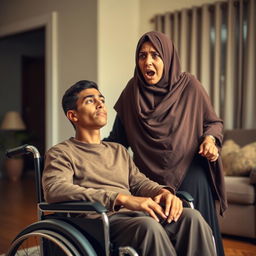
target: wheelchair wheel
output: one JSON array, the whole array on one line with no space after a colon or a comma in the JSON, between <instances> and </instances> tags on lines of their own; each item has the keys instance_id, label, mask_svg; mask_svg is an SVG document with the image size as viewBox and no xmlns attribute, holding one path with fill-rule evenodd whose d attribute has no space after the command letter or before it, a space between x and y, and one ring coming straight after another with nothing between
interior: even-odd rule
<instances>
[{"instance_id":1,"label":"wheelchair wheel","mask_svg":"<svg viewBox=\"0 0 256 256\"><path fill-rule=\"evenodd\" d=\"M54 255L63 256L79 256L83 255L88 256L95 256L97 255L91 245L83 234L78 230L71 225L63 221L56 220L52 219L53 220L45 220L34 223L19 233L17 237L13 241L9 250L6 255L9 256L22 256L29 255L34 256L38 255L43 256L56 256Z\"/></svg>"}]
</instances>

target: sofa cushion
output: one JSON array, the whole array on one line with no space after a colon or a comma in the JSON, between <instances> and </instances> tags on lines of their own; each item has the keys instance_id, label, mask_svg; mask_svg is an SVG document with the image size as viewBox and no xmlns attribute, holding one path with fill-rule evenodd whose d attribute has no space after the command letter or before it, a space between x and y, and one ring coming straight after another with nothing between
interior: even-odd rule
<instances>
[{"instance_id":1,"label":"sofa cushion","mask_svg":"<svg viewBox=\"0 0 256 256\"><path fill-rule=\"evenodd\" d=\"M246 204L254 204L255 202L255 186L251 184L250 185L250 181L249 177L234 177L226 176L225 178L225 182L227 195L228 201L229 203Z\"/></svg>"},{"instance_id":2,"label":"sofa cushion","mask_svg":"<svg viewBox=\"0 0 256 256\"><path fill-rule=\"evenodd\" d=\"M228 140L224 142L222 151L221 155L222 155L223 166L225 175L230 176L249 176L251 171L256 168L256 142L251 143L243 147L242 148L232 140Z\"/></svg>"}]
</instances>

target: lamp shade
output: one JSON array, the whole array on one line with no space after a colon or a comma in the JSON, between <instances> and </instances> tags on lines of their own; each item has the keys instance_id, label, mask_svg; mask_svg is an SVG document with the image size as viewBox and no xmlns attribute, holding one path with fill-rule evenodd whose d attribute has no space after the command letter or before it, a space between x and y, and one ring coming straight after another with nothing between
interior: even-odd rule
<instances>
[{"instance_id":1,"label":"lamp shade","mask_svg":"<svg viewBox=\"0 0 256 256\"><path fill-rule=\"evenodd\" d=\"M19 112L13 111L8 111L10 112L6 112L6 114L5 114L1 125L1 129L4 130L25 130L26 128L24 123Z\"/></svg>"}]
</instances>

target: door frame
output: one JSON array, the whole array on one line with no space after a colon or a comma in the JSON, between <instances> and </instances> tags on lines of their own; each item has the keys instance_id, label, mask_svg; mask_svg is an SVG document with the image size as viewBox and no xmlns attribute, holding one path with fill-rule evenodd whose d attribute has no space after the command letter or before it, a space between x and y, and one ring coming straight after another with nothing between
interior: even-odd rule
<instances>
[{"instance_id":1,"label":"door frame","mask_svg":"<svg viewBox=\"0 0 256 256\"><path fill-rule=\"evenodd\" d=\"M0 26L0 37L7 36L39 28L40 27L45 27L45 91L46 89L45 96L45 132L46 140L45 142L46 150L50 148L52 145L57 144L58 140L58 78L58 54L57 50L58 40L57 36L58 32L57 21L57 12L52 12L52 13L24 20L10 24L6 25Z\"/></svg>"}]
</instances>

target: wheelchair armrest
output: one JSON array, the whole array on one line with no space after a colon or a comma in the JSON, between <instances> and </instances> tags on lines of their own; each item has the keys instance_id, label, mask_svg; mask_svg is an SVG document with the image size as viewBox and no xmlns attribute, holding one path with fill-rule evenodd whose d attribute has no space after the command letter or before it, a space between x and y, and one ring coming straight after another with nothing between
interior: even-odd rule
<instances>
[{"instance_id":1,"label":"wheelchair armrest","mask_svg":"<svg viewBox=\"0 0 256 256\"><path fill-rule=\"evenodd\" d=\"M178 191L175 193L177 194L175 195L181 199L186 200L188 202L193 202L194 200L193 198L188 192L184 191Z\"/></svg>"},{"instance_id":2,"label":"wheelchair armrest","mask_svg":"<svg viewBox=\"0 0 256 256\"><path fill-rule=\"evenodd\" d=\"M68 201L70 202L51 203L50 204L45 202L39 203L39 208L44 211L50 211L73 212L81 212L81 213L85 211L93 211L101 214L102 213L107 211L106 208L99 203L98 202L78 201Z\"/></svg>"}]
</instances>

